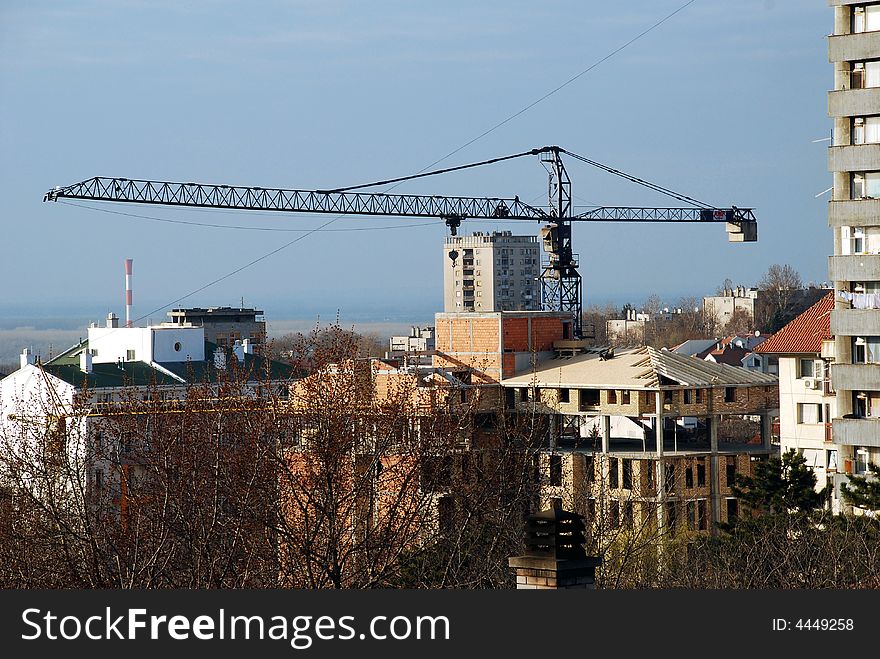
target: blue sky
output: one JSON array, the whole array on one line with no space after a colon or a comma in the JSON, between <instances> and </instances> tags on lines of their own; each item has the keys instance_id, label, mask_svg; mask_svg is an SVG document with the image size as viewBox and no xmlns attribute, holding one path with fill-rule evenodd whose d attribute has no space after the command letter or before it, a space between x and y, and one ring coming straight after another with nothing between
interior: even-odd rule
<instances>
[{"instance_id":1,"label":"blue sky","mask_svg":"<svg viewBox=\"0 0 880 659\"><path fill-rule=\"evenodd\" d=\"M159 0L38 1L0 4L0 193L3 201L0 315L123 311L123 258L134 258L135 315L147 314L291 240L294 234L185 227L40 201L45 190L97 175L316 189L360 183L414 173L481 134L595 62L683 4L684 0L500 2L296 1L182 3ZM577 224L574 239L585 283L585 302L644 298L655 292L673 303L679 295L711 293L725 278L752 285L771 263L791 263L806 280L824 281L831 244L824 190L831 185L825 157L830 126L825 96L831 80L826 38L834 18L825 0L740 0L697 0L670 20L561 91L441 163L448 166L555 144L711 203L755 208L760 223L758 244L728 244L723 226ZM333 312L425 319L442 305L441 246L446 228L440 223L401 229L318 233L183 302L190 305L255 304L277 318ZM544 199L547 178L536 157L402 185L400 192ZM576 203L666 206L666 198L569 161ZM188 221L308 229L327 221L321 217L177 210L104 204L105 209ZM339 219L332 228L400 226L406 219ZM464 230L507 229L531 234L537 224L470 222Z\"/></svg>"}]
</instances>

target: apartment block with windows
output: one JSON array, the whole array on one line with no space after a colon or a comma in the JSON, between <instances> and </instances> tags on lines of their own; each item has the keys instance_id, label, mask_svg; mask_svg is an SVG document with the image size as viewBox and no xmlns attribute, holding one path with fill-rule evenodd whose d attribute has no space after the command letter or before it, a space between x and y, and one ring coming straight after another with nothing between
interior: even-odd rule
<instances>
[{"instance_id":1,"label":"apartment block with windows","mask_svg":"<svg viewBox=\"0 0 880 659\"><path fill-rule=\"evenodd\" d=\"M536 236L514 235L509 231L475 232L470 236L447 236L444 246L444 312L541 311L540 284L539 280L541 255Z\"/></svg>"},{"instance_id":2,"label":"apartment block with windows","mask_svg":"<svg viewBox=\"0 0 880 659\"><path fill-rule=\"evenodd\" d=\"M834 255L829 258L829 277L834 283L836 294L835 306L830 316L830 329L835 338L836 361L831 370L832 384L835 391L837 412L832 421L833 442L839 447L839 461L847 472L864 474L870 461L880 463L880 2L855 2L844 0L828 0L834 11L834 32L829 37L829 59L834 68L834 87L828 94L828 112L833 121L832 145L829 150L829 169L833 175L833 192L829 207L829 224L834 234ZM836 489L849 475L841 472L835 482Z\"/></svg>"}]
</instances>

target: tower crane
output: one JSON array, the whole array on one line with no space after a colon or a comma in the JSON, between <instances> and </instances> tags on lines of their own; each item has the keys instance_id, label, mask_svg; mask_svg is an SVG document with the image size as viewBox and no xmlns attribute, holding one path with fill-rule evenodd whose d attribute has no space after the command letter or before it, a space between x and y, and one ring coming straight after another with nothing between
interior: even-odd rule
<instances>
[{"instance_id":1,"label":"tower crane","mask_svg":"<svg viewBox=\"0 0 880 659\"><path fill-rule=\"evenodd\" d=\"M547 259L541 266L542 309L570 312L573 316L575 336L581 336L582 310L582 280L578 270L578 256L572 250L572 222L598 222L725 223L730 242L752 242L757 240L757 222L752 208L721 208L705 203L555 146L547 146L490 160L361 185L325 190L303 190L141 180L113 177L95 177L63 187L56 186L44 195L44 202L69 199L208 208L365 216L389 216L443 219L453 236L465 219L504 220L532 220L543 224L540 233ZM538 156L548 173L548 207L544 209L522 202L520 198L472 197L352 192L356 190L495 163L525 156ZM603 206L573 214L571 182L562 159L563 154L688 204L684 207L651 207Z\"/></svg>"}]
</instances>

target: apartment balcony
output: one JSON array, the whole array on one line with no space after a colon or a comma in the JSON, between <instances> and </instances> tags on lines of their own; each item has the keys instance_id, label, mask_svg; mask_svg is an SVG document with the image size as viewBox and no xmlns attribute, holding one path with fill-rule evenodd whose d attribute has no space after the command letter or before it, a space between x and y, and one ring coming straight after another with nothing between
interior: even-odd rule
<instances>
[{"instance_id":1,"label":"apartment balcony","mask_svg":"<svg viewBox=\"0 0 880 659\"><path fill-rule=\"evenodd\" d=\"M838 445L880 447L880 418L834 418L832 425L834 443Z\"/></svg>"},{"instance_id":2,"label":"apartment balcony","mask_svg":"<svg viewBox=\"0 0 880 659\"><path fill-rule=\"evenodd\" d=\"M829 256L829 278L833 281L880 281L880 254L860 254L856 255Z\"/></svg>"},{"instance_id":3,"label":"apartment balcony","mask_svg":"<svg viewBox=\"0 0 880 659\"><path fill-rule=\"evenodd\" d=\"M880 309L847 309L832 311L830 317L831 335L836 336L872 336L880 333Z\"/></svg>"},{"instance_id":4,"label":"apartment balcony","mask_svg":"<svg viewBox=\"0 0 880 659\"><path fill-rule=\"evenodd\" d=\"M868 171L880 169L880 144L858 144L860 145L833 146L828 149L828 171Z\"/></svg>"},{"instance_id":5,"label":"apartment balcony","mask_svg":"<svg viewBox=\"0 0 880 659\"><path fill-rule=\"evenodd\" d=\"M880 364L831 364L832 385L836 391L875 391L880 390Z\"/></svg>"},{"instance_id":6,"label":"apartment balcony","mask_svg":"<svg viewBox=\"0 0 880 659\"><path fill-rule=\"evenodd\" d=\"M845 61L852 61L872 59L880 49L880 32L863 32L854 34L838 35L832 35L828 37L829 62L833 63Z\"/></svg>"},{"instance_id":7,"label":"apartment balcony","mask_svg":"<svg viewBox=\"0 0 880 659\"><path fill-rule=\"evenodd\" d=\"M865 89L855 89L831 91L828 94L828 113L830 117L843 117L862 116L876 114L880 111L880 88L867 88Z\"/></svg>"},{"instance_id":8,"label":"apartment balcony","mask_svg":"<svg viewBox=\"0 0 880 659\"><path fill-rule=\"evenodd\" d=\"M833 227L848 226L874 226L880 224L880 199L860 199L856 200L829 201L829 226Z\"/></svg>"}]
</instances>

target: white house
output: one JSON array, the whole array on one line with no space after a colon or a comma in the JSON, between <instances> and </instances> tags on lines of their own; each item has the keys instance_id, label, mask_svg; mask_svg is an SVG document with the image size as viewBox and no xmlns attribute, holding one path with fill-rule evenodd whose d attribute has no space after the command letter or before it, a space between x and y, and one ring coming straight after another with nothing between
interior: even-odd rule
<instances>
[{"instance_id":1,"label":"white house","mask_svg":"<svg viewBox=\"0 0 880 659\"><path fill-rule=\"evenodd\" d=\"M833 361L833 341L830 331L830 313L834 306L833 293L829 293L785 326L770 339L757 346L755 352L765 357L778 357L780 408L779 428L780 446L782 453L792 449L804 456L817 477L817 490L834 483L836 474L852 473L852 461L841 461L831 433L831 419L836 416L836 400L829 381L830 365ZM840 511L839 489L832 498L833 510Z\"/></svg>"}]
</instances>

